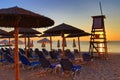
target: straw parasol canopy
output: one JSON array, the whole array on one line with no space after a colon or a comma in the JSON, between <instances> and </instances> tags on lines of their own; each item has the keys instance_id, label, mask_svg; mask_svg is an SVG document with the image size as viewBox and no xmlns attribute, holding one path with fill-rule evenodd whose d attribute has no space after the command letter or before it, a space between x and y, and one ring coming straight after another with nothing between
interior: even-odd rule
<instances>
[{"instance_id":1,"label":"straw parasol canopy","mask_svg":"<svg viewBox=\"0 0 120 80\"><path fill-rule=\"evenodd\" d=\"M25 53L27 56L27 45L26 40L27 42L26 38L28 38L28 50L30 47L29 48L30 41L30 37L26 37L29 36L35 36L31 34L40 34L42 33L38 31L31 28L19 28L19 34L23 34L24 35L25 43ZM8 33L10 34L14 34L15 32L15 30L13 30Z\"/></svg>"},{"instance_id":2,"label":"straw parasol canopy","mask_svg":"<svg viewBox=\"0 0 120 80\"><path fill-rule=\"evenodd\" d=\"M0 9L0 26L9 27L13 27L16 20L20 19L19 22L18 27L25 27L23 28L27 27L25 28L29 27L34 28L32 27L36 28L41 27L45 27L52 26L54 23L54 21L49 18L39 14L33 12L28 10L26 10L22 8L16 6L14 7L8 8Z\"/></svg>"},{"instance_id":3,"label":"straw parasol canopy","mask_svg":"<svg viewBox=\"0 0 120 80\"><path fill-rule=\"evenodd\" d=\"M49 34L45 33L39 36L42 37L50 37L50 49L52 52L52 36L60 36L60 34L56 34L50 33Z\"/></svg>"},{"instance_id":4,"label":"straw parasol canopy","mask_svg":"<svg viewBox=\"0 0 120 80\"><path fill-rule=\"evenodd\" d=\"M29 37L27 38L31 37L35 37L38 36L33 34L40 34L42 33L38 31L31 28L19 28L19 34L23 34L24 35L20 37L24 37L26 41L26 37ZM15 30L13 30L8 33L10 34L14 34L15 32Z\"/></svg>"},{"instance_id":5,"label":"straw parasol canopy","mask_svg":"<svg viewBox=\"0 0 120 80\"><path fill-rule=\"evenodd\" d=\"M44 33L48 33L59 34L63 34L61 33L66 34L75 33L82 32L84 31L73 26L63 23L61 24L56 26L45 31L44 32Z\"/></svg>"},{"instance_id":6,"label":"straw parasol canopy","mask_svg":"<svg viewBox=\"0 0 120 80\"><path fill-rule=\"evenodd\" d=\"M44 37L55 36L60 36L60 34L48 33L50 34L45 33L41 35L40 36L40 37Z\"/></svg>"},{"instance_id":7,"label":"straw parasol canopy","mask_svg":"<svg viewBox=\"0 0 120 80\"><path fill-rule=\"evenodd\" d=\"M42 33L34 29L27 27L29 28L19 28L19 34L25 34L23 35L27 34L25 35L30 34L40 34ZM15 32L15 30L13 30L8 33L10 34L14 34Z\"/></svg>"},{"instance_id":8,"label":"straw parasol canopy","mask_svg":"<svg viewBox=\"0 0 120 80\"><path fill-rule=\"evenodd\" d=\"M34 34L25 34L27 35L23 34L19 36L20 38L29 37L40 37L38 35Z\"/></svg>"},{"instance_id":9,"label":"straw parasol canopy","mask_svg":"<svg viewBox=\"0 0 120 80\"><path fill-rule=\"evenodd\" d=\"M2 35L1 34L0 38L14 38L14 35L12 34L6 33L8 34Z\"/></svg>"},{"instance_id":10,"label":"straw parasol canopy","mask_svg":"<svg viewBox=\"0 0 120 80\"><path fill-rule=\"evenodd\" d=\"M3 8L5 9L0 9L0 26L3 27L14 27L15 33L14 32L15 36L15 58L14 56L15 60L15 72L16 80L20 80L19 64L18 61L19 63L18 48L18 37L19 29L17 28L21 27L26 28L24 27L29 28L31 27L32 29L33 27L36 28L45 27L52 26L54 23L55 22L51 19L42 15L38 14L28 10L26 10L22 8L20 8L16 6L17 7L5 8L7 9Z\"/></svg>"},{"instance_id":11,"label":"straw parasol canopy","mask_svg":"<svg viewBox=\"0 0 120 80\"><path fill-rule=\"evenodd\" d=\"M8 35L8 32L4 30L0 29L0 38L5 38L2 36Z\"/></svg>"},{"instance_id":12,"label":"straw parasol canopy","mask_svg":"<svg viewBox=\"0 0 120 80\"><path fill-rule=\"evenodd\" d=\"M78 37L87 36L92 35L90 33L86 32L79 32L81 33L70 34L66 36L67 38L74 37Z\"/></svg>"},{"instance_id":13,"label":"straw parasol canopy","mask_svg":"<svg viewBox=\"0 0 120 80\"><path fill-rule=\"evenodd\" d=\"M52 33L53 34L60 34L61 35L63 40L62 39L62 44L64 45L65 43L65 39L64 34L76 33L80 32L84 32L84 31L73 26L63 23L61 24L56 26L45 31L43 32L48 34ZM64 53L64 47L66 46L63 46L62 47L62 52L63 58L65 56Z\"/></svg>"},{"instance_id":14,"label":"straw parasol canopy","mask_svg":"<svg viewBox=\"0 0 120 80\"><path fill-rule=\"evenodd\" d=\"M8 32L4 30L0 29L0 35L4 35L8 34Z\"/></svg>"},{"instance_id":15,"label":"straw parasol canopy","mask_svg":"<svg viewBox=\"0 0 120 80\"><path fill-rule=\"evenodd\" d=\"M9 41L5 39L3 40L1 40L0 43L1 44L0 47L4 47L9 46L9 47L13 45L9 44Z\"/></svg>"},{"instance_id":16,"label":"straw parasol canopy","mask_svg":"<svg viewBox=\"0 0 120 80\"><path fill-rule=\"evenodd\" d=\"M44 38L42 39L37 41L37 43L50 43L50 40L46 38Z\"/></svg>"},{"instance_id":17,"label":"straw parasol canopy","mask_svg":"<svg viewBox=\"0 0 120 80\"><path fill-rule=\"evenodd\" d=\"M11 34L7 33L7 34L0 36L0 38L8 38L9 45L9 49L11 46L10 39L15 37L13 36L15 35Z\"/></svg>"},{"instance_id":18,"label":"straw parasol canopy","mask_svg":"<svg viewBox=\"0 0 120 80\"><path fill-rule=\"evenodd\" d=\"M38 35L34 34L23 34L18 37L21 38L27 37L28 38L39 37Z\"/></svg>"},{"instance_id":19,"label":"straw parasol canopy","mask_svg":"<svg viewBox=\"0 0 120 80\"><path fill-rule=\"evenodd\" d=\"M37 43L41 43L42 44L41 47L45 47L46 42L47 43L50 43L50 40L46 38L44 38L42 39L37 41Z\"/></svg>"},{"instance_id":20,"label":"straw parasol canopy","mask_svg":"<svg viewBox=\"0 0 120 80\"><path fill-rule=\"evenodd\" d=\"M24 42L20 40L18 40L18 44L22 45L23 43L24 45ZM15 44L15 40L11 40L10 42L11 44Z\"/></svg>"},{"instance_id":21,"label":"straw parasol canopy","mask_svg":"<svg viewBox=\"0 0 120 80\"><path fill-rule=\"evenodd\" d=\"M4 45L9 44L9 41L5 39L4 39L5 40L1 40L0 43L1 44L6 44Z\"/></svg>"}]
</instances>

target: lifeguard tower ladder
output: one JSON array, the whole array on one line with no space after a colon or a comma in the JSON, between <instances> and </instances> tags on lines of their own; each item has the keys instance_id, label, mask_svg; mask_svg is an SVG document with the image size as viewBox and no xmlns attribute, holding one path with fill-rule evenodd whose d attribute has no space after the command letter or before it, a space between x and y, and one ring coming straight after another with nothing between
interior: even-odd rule
<instances>
[{"instance_id":1,"label":"lifeguard tower ladder","mask_svg":"<svg viewBox=\"0 0 120 80\"><path fill-rule=\"evenodd\" d=\"M92 16L93 20L92 28L91 33L90 41L89 52L92 57L94 57L96 54L98 58L99 57L107 58L107 53L108 55L107 48L107 44L106 35L104 23L105 16L103 15L99 15L101 16Z\"/></svg>"}]
</instances>

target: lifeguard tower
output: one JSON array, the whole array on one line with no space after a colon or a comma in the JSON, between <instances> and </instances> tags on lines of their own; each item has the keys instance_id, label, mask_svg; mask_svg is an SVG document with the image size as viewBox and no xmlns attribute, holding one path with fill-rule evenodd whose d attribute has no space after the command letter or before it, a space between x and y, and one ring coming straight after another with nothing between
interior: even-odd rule
<instances>
[{"instance_id":1,"label":"lifeguard tower","mask_svg":"<svg viewBox=\"0 0 120 80\"><path fill-rule=\"evenodd\" d=\"M108 58L107 57L107 53L108 55L107 48L107 43L106 36L105 27L104 23L105 15L101 15L97 16L92 16L93 20L92 28L91 33L90 41L89 52L90 53L92 57L96 55L96 53L98 57Z\"/></svg>"}]
</instances>

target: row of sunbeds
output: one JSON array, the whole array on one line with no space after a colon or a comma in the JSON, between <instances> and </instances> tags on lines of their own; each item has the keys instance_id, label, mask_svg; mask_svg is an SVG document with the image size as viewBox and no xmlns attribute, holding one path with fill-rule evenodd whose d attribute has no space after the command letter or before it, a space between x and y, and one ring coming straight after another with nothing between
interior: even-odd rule
<instances>
[{"instance_id":1,"label":"row of sunbeds","mask_svg":"<svg viewBox=\"0 0 120 80\"><path fill-rule=\"evenodd\" d=\"M23 64L24 67L28 66L32 68L33 69L37 67L35 66L40 67L41 67L45 70L49 69L49 68L56 72L56 69L59 67L60 68L62 72L66 72L67 71L71 72L71 74L75 75L76 73L77 72L81 70L81 65L75 65L70 61L68 54L65 55L68 56L68 57L62 58L57 61L58 62L52 63L51 63L49 59L46 58L46 56L50 56L50 54L54 53L54 56L53 57L51 56L52 59L58 59L58 55L59 57L60 55L60 53L57 53L57 51L50 52L46 51L46 53L43 51L38 50L40 49L35 49L35 51L34 51L36 55L37 59L36 57L35 61L30 61L28 57L25 55L25 51L23 49L19 49L19 57L21 64ZM12 54L11 56L8 50L2 52L4 52L4 57L3 61L0 62L14 64L14 60ZM55 57L56 55L57 57ZM66 52L67 54L67 51Z\"/></svg>"}]
</instances>

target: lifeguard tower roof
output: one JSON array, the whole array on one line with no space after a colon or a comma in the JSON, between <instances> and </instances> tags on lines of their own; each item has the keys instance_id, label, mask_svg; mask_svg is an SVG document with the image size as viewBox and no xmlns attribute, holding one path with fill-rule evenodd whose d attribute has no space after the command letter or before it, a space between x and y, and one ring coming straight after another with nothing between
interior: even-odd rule
<instances>
[{"instance_id":1,"label":"lifeguard tower roof","mask_svg":"<svg viewBox=\"0 0 120 80\"><path fill-rule=\"evenodd\" d=\"M102 18L100 17L105 18L106 18L105 15L99 15L95 16L92 16L92 18Z\"/></svg>"}]
</instances>

